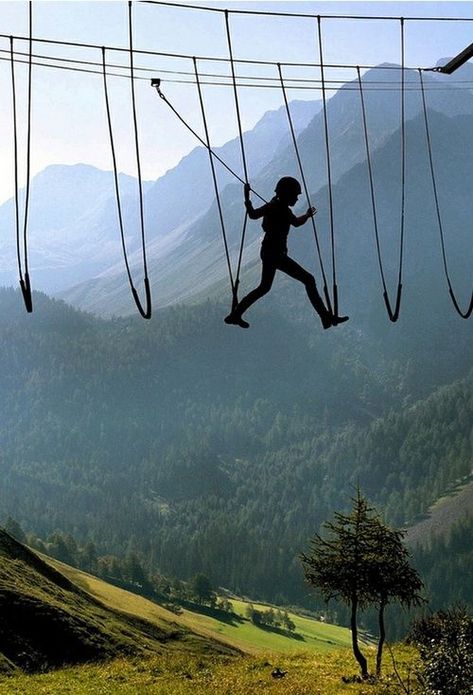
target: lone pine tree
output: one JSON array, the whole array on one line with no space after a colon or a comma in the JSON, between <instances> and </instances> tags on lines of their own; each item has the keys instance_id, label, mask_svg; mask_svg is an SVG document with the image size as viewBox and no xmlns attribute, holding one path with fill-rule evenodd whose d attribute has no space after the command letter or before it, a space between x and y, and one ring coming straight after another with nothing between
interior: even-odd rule
<instances>
[{"instance_id":1,"label":"lone pine tree","mask_svg":"<svg viewBox=\"0 0 473 695\"><path fill-rule=\"evenodd\" d=\"M369 676L367 660L359 647L357 618L358 612L374 605L378 608L380 630L376 663L376 673L380 676L382 653L385 637L384 609L392 600L408 606L423 601L419 593L423 585L418 573L409 565L409 555L402 542L403 533L387 526L358 490L356 498L352 499L352 509L349 514L335 513L334 520L323 524L329 535L325 539L317 533L310 543L310 553L301 555L306 581L318 590L326 601L333 599L340 600L351 608L350 622L353 653L360 667L362 678Z\"/></svg>"}]
</instances>

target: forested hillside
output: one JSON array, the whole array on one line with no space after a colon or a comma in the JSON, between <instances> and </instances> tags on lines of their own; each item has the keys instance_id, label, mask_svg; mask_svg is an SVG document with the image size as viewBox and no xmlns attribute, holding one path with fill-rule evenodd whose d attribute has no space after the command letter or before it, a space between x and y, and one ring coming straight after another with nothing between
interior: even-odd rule
<instances>
[{"instance_id":1,"label":"forested hillside","mask_svg":"<svg viewBox=\"0 0 473 695\"><path fill-rule=\"evenodd\" d=\"M102 321L38 294L35 299L36 313L24 315L18 292L3 290L0 294L1 467L0 512L14 517L27 530L46 538L54 530L71 533L80 541L92 540L102 553L137 553L148 569L185 579L202 570L216 583L255 597L309 603L297 555L334 510L345 508L357 483L393 524L411 524L452 482L471 472L473 407L471 335L470 323L448 318L435 332L429 317L424 318L421 331L389 327L389 350L384 323L362 331L356 324L344 330L322 331L301 307L289 320L272 302L255 309L252 330L236 332L222 323L225 307L210 303L193 309L182 307L159 312L150 324L137 318Z\"/></svg>"}]
</instances>

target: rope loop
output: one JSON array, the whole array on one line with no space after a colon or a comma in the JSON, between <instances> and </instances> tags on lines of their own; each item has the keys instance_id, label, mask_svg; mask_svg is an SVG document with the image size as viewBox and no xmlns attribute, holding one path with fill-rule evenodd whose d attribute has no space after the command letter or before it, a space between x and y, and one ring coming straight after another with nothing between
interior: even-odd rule
<instances>
[{"instance_id":1,"label":"rope loop","mask_svg":"<svg viewBox=\"0 0 473 695\"><path fill-rule=\"evenodd\" d=\"M401 215L400 248L399 266L398 279L395 302L393 306L388 293L387 286L382 257L374 185L373 169L369 142L365 100L362 80L361 75L360 66L356 67L361 107L364 138L370 190L372 213L378 264L383 288L383 297L389 319L393 322L397 322L400 312L402 292L402 276L403 256L404 234L404 193L405 179L403 174L404 168L404 132L402 128L401 138L402 148L401 158L402 162L401 183ZM403 116L403 111L401 108L401 113Z\"/></svg>"},{"instance_id":2,"label":"rope loop","mask_svg":"<svg viewBox=\"0 0 473 695\"><path fill-rule=\"evenodd\" d=\"M14 59L14 37L10 34L10 53L12 98L14 157L14 184L16 241L17 259L20 287L26 311L31 314L33 310L32 294L29 274L28 251L28 239L27 235L30 194L31 168L31 123L32 101L32 0L28 5L29 13L29 34L27 98L27 125L26 148L26 183L23 224L23 238L21 243L20 236L20 209L18 174L18 136L16 86ZM21 247L23 243L23 263L21 256Z\"/></svg>"},{"instance_id":3,"label":"rope loop","mask_svg":"<svg viewBox=\"0 0 473 695\"><path fill-rule=\"evenodd\" d=\"M330 143L328 123L328 115L326 94L322 32L321 17L319 14L317 18L318 24L318 34L319 56L321 80L323 107L325 142L328 192L329 200L329 221L331 248L332 272L333 302L333 314L338 317L338 291L336 291L336 262L335 245L334 222L334 212L332 182L331 169Z\"/></svg>"},{"instance_id":4,"label":"rope loop","mask_svg":"<svg viewBox=\"0 0 473 695\"><path fill-rule=\"evenodd\" d=\"M145 319L150 319L152 315L152 304L151 293L147 269L147 260L146 253L143 194L140 159L134 87L132 29L131 1L129 4L129 42L130 64L130 75L135 143L138 176L141 236L144 277L145 301L145 307L142 303L134 284L129 263L125 237L123 216L117 162L108 88L106 66L106 48L102 45L102 71L105 103L114 176L114 181L116 204L123 256L129 285L134 302L141 316Z\"/></svg>"},{"instance_id":5,"label":"rope loop","mask_svg":"<svg viewBox=\"0 0 473 695\"><path fill-rule=\"evenodd\" d=\"M444 229L440 210L440 206L438 192L433 160L433 152L429 122L424 84L421 67L418 70L420 82L425 130L428 153L431 178L437 221L439 232L444 272L450 297L454 307L461 318L465 319L469 319L473 312L473 290L469 305L466 310L462 310L453 288L448 265Z\"/></svg>"}]
</instances>

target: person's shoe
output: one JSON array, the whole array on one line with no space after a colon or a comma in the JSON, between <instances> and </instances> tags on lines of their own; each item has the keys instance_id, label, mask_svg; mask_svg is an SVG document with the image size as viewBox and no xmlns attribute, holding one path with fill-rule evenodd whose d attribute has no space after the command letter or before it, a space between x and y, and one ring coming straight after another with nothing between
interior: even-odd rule
<instances>
[{"instance_id":1,"label":"person's shoe","mask_svg":"<svg viewBox=\"0 0 473 695\"><path fill-rule=\"evenodd\" d=\"M336 326L349 320L349 317L347 316L332 316L332 325L335 326Z\"/></svg>"},{"instance_id":2,"label":"person's shoe","mask_svg":"<svg viewBox=\"0 0 473 695\"><path fill-rule=\"evenodd\" d=\"M328 313L327 314L320 316L322 324L324 330L329 328L333 326L332 319L332 315Z\"/></svg>"},{"instance_id":3,"label":"person's shoe","mask_svg":"<svg viewBox=\"0 0 473 695\"><path fill-rule=\"evenodd\" d=\"M242 317L236 314L232 313L230 313L226 318L225 316L224 322L229 325L237 325L243 328L249 328L250 324L244 320L243 319Z\"/></svg>"}]
</instances>

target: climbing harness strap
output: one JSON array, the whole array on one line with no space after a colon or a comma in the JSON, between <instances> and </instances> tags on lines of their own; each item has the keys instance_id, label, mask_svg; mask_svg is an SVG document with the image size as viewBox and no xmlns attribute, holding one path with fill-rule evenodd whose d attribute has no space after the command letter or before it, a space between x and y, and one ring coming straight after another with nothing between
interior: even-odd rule
<instances>
[{"instance_id":1,"label":"climbing harness strap","mask_svg":"<svg viewBox=\"0 0 473 695\"><path fill-rule=\"evenodd\" d=\"M450 296L455 309L460 316L464 319L469 319L473 311L473 290L469 305L466 311L462 310L453 288L448 267L445 238L440 210L439 199L433 161L432 144L431 139L423 76L420 67L418 70L420 81L423 109L425 127L431 177L435 206L439 232L444 270Z\"/></svg>"},{"instance_id":2,"label":"climbing harness strap","mask_svg":"<svg viewBox=\"0 0 473 695\"><path fill-rule=\"evenodd\" d=\"M222 165L232 176L243 184L245 183L244 179L235 172L211 147L209 148L208 144L192 127L178 111L161 89L161 82L160 78L153 78L151 81L151 86L157 90L158 95L162 100L166 104L179 120L192 134L209 152L215 160L219 161ZM253 193L264 203L267 203L268 201L252 189Z\"/></svg>"}]
</instances>

